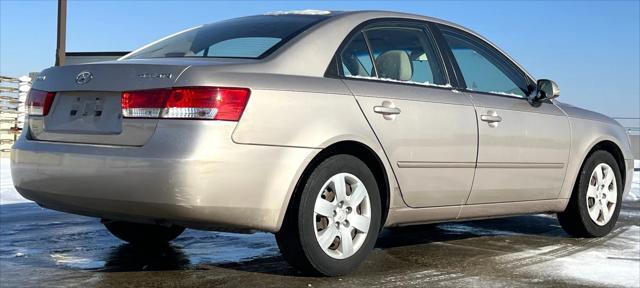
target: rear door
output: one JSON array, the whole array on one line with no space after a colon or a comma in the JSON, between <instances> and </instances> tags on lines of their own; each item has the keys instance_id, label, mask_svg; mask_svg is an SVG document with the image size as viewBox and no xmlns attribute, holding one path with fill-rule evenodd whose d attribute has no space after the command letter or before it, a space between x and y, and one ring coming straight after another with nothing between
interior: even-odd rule
<instances>
[{"instance_id":1,"label":"rear door","mask_svg":"<svg viewBox=\"0 0 640 288\"><path fill-rule=\"evenodd\" d=\"M458 71L459 82L471 97L477 111L479 139L478 163L472 191L466 204L472 204L553 199L557 197L563 182L570 149L570 132L569 121L563 112L550 101L534 104L529 103L527 96L535 87L534 81L498 50L479 38L458 29L446 26L440 26L443 38L450 50L444 53L452 52L453 65Z\"/></svg>"},{"instance_id":2,"label":"rear door","mask_svg":"<svg viewBox=\"0 0 640 288\"><path fill-rule=\"evenodd\" d=\"M393 22L379 22L355 33L339 53L338 68L346 84L353 92L366 117L380 141L389 159L399 183L404 200L411 207L462 205L466 200L471 188L476 160L477 130L474 108L468 96L452 90L440 55L428 28L419 23Z\"/></svg>"}]
</instances>

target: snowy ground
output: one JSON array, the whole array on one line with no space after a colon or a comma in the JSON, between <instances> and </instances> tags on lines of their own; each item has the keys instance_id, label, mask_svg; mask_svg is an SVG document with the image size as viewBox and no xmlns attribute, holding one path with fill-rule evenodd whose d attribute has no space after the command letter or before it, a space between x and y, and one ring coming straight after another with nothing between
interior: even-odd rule
<instances>
[{"instance_id":1,"label":"snowy ground","mask_svg":"<svg viewBox=\"0 0 640 288\"><path fill-rule=\"evenodd\" d=\"M636 201L640 201L640 160L635 160L634 163L635 168L634 172L633 177L632 187L630 192L625 199L626 200Z\"/></svg>"},{"instance_id":2,"label":"snowy ground","mask_svg":"<svg viewBox=\"0 0 640 288\"><path fill-rule=\"evenodd\" d=\"M11 176L10 165L10 158L0 158L0 205L17 203L28 202L28 201L18 194L13 185Z\"/></svg>"},{"instance_id":3,"label":"snowy ground","mask_svg":"<svg viewBox=\"0 0 640 288\"><path fill-rule=\"evenodd\" d=\"M611 234L603 238L587 239L571 238L560 229L554 216L537 215L488 220L417 226L383 231L377 242L375 249L358 271L348 276L333 278L305 277L297 273L281 258L273 234L261 233L248 235L188 230L169 246L156 249L135 247L125 244L111 236L96 219L57 212L40 208L32 203L2 205L0 212L0 287L35 287L43 285L62 287L367 287L596 287L640 287L640 202L625 203L617 226Z\"/></svg>"},{"instance_id":4,"label":"snowy ground","mask_svg":"<svg viewBox=\"0 0 640 288\"><path fill-rule=\"evenodd\" d=\"M533 257L544 260L517 271L541 277L550 277L563 279L576 284L580 283L589 285L614 287L640 287L640 226L630 226L602 245L595 245L588 249L582 250L579 246L563 244L545 246L532 250L515 253L504 256L498 261L503 261L508 265L522 261L530 261Z\"/></svg>"}]
</instances>

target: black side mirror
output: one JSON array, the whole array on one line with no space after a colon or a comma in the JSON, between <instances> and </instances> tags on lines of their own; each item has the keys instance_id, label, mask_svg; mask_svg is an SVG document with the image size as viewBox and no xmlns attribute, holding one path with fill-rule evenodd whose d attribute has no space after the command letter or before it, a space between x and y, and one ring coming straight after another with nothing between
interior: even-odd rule
<instances>
[{"instance_id":1,"label":"black side mirror","mask_svg":"<svg viewBox=\"0 0 640 288\"><path fill-rule=\"evenodd\" d=\"M538 103L542 101L556 98L560 96L560 90L558 86L554 81L546 79L541 79L537 81L536 89L529 98L530 102L534 103Z\"/></svg>"}]
</instances>

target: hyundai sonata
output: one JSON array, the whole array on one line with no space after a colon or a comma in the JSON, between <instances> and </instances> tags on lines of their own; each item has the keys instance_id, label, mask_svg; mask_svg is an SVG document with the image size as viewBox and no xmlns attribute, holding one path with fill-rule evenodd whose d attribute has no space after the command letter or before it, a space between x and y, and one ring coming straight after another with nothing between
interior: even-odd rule
<instances>
[{"instance_id":1,"label":"hyundai sonata","mask_svg":"<svg viewBox=\"0 0 640 288\"><path fill-rule=\"evenodd\" d=\"M354 270L371 251L381 228L424 223L536 213L557 213L560 224L571 235L594 238L608 234L616 223L623 195L629 191L633 168L628 136L620 125L606 116L558 102L559 88L553 81L534 78L499 48L473 31L439 19L400 13L373 11L351 12L302 11L273 13L228 20L188 29L145 46L115 61L47 68L39 74L28 97L28 124L12 150L12 176L18 192L46 208L101 218L111 234L136 245L167 243L187 229L273 232L284 257L296 268L309 274L340 275Z\"/></svg>"}]
</instances>

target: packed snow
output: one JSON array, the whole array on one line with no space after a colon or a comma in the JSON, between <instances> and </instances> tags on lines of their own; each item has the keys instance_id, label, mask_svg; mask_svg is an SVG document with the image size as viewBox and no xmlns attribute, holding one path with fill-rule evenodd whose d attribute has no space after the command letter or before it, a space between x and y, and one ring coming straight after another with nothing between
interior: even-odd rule
<instances>
[{"instance_id":1,"label":"packed snow","mask_svg":"<svg viewBox=\"0 0 640 288\"><path fill-rule=\"evenodd\" d=\"M508 265L524 261L537 262L533 265L527 265L519 271L546 278L560 279L577 284L583 284L587 283L596 286L638 287L640 283L640 246L637 241L640 234L640 226L626 227L624 231L601 245L594 245L590 248L580 252L581 247L566 244L546 246L541 248L507 255L499 260ZM580 251L572 254L571 251Z\"/></svg>"},{"instance_id":2,"label":"packed snow","mask_svg":"<svg viewBox=\"0 0 640 288\"><path fill-rule=\"evenodd\" d=\"M506 96L510 96L520 98L524 98L525 96L513 93L510 93L498 91L490 91L489 93L501 95Z\"/></svg>"},{"instance_id":3,"label":"packed snow","mask_svg":"<svg viewBox=\"0 0 640 288\"><path fill-rule=\"evenodd\" d=\"M331 14L331 11L321 10L305 9L307 10L302 10L282 11L277 11L265 13L264 15L274 16L281 15L327 15Z\"/></svg>"},{"instance_id":4,"label":"packed snow","mask_svg":"<svg viewBox=\"0 0 640 288\"><path fill-rule=\"evenodd\" d=\"M0 158L0 205L28 202L30 201L21 196L15 189L13 185L10 167L10 158Z\"/></svg>"},{"instance_id":5,"label":"packed snow","mask_svg":"<svg viewBox=\"0 0 640 288\"><path fill-rule=\"evenodd\" d=\"M346 75L347 78L373 80L388 82L394 83L409 84L425 86L430 87L449 88L453 87L449 84L441 85L428 82L405 81L395 79L380 77L363 76L359 75Z\"/></svg>"},{"instance_id":6,"label":"packed snow","mask_svg":"<svg viewBox=\"0 0 640 288\"><path fill-rule=\"evenodd\" d=\"M634 163L635 169L633 174L633 178L630 192L627 194L624 200L629 201L640 201L640 160L635 160Z\"/></svg>"},{"instance_id":7,"label":"packed snow","mask_svg":"<svg viewBox=\"0 0 640 288\"><path fill-rule=\"evenodd\" d=\"M92 258L83 257L69 256L62 253L55 253L50 255L57 265L64 265L72 268L87 269L96 269L104 267L106 263L105 261L90 259Z\"/></svg>"}]
</instances>

